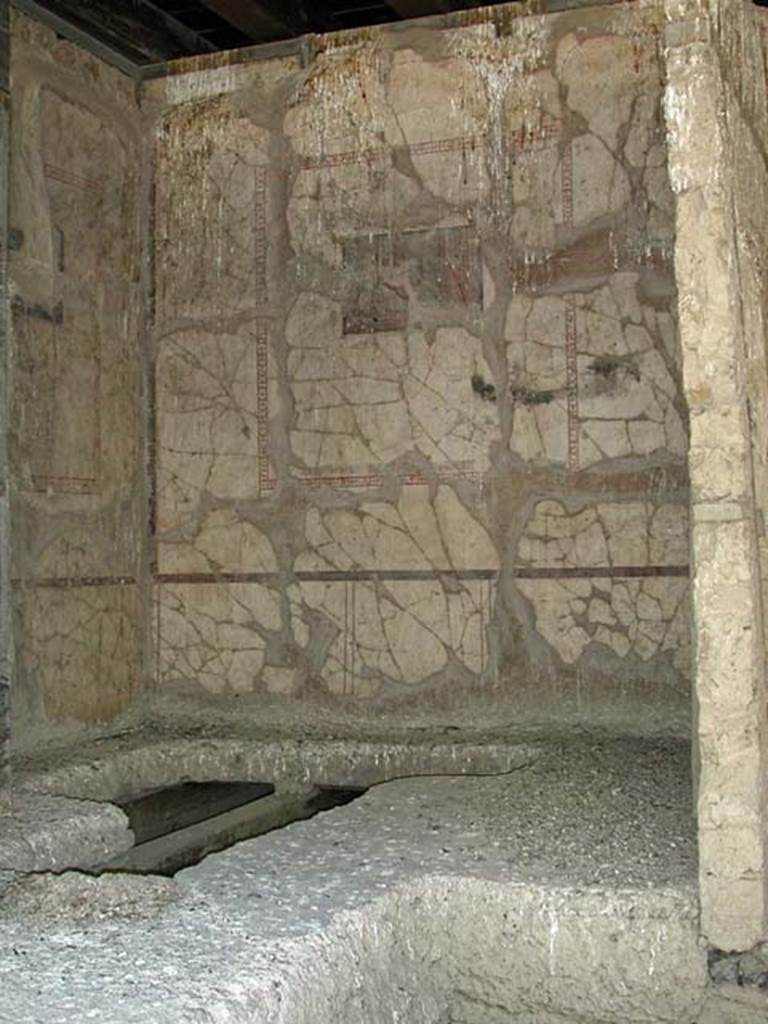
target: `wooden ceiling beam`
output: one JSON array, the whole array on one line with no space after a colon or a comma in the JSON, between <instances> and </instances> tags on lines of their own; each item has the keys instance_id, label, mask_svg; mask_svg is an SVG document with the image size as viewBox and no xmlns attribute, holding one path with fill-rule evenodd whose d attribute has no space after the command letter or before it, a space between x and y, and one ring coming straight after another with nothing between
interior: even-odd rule
<instances>
[{"instance_id":1,"label":"wooden ceiling beam","mask_svg":"<svg viewBox=\"0 0 768 1024\"><path fill-rule=\"evenodd\" d=\"M161 22L169 33L193 54L215 51L216 47L202 35L191 29L182 22L166 12L152 0L141 0L142 6L150 10Z\"/></svg>"},{"instance_id":2,"label":"wooden ceiling beam","mask_svg":"<svg viewBox=\"0 0 768 1024\"><path fill-rule=\"evenodd\" d=\"M256 42L267 42L294 34L294 27L290 18L277 13L270 4L264 3L259 0L202 0L204 5L241 32Z\"/></svg>"},{"instance_id":3,"label":"wooden ceiling beam","mask_svg":"<svg viewBox=\"0 0 768 1024\"><path fill-rule=\"evenodd\" d=\"M168 59L215 50L214 44L172 16L153 0L134 0L118 3L113 0L13 0L15 6L53 27L61 34L125 70L115 57L121 53L134 67Z\"/></svg>"},{"instance_id":4,"label":"wooden ceiling beam","mask_svg":"<svg viewBox=\"0 0 768 1024\"><path fill-rule=\"evenodd\" d=\"M403 18L410 18L428 16L443 13L445 9L439 0L385 0L388 6L397 14Z\"/></svg>"}]
</instances>

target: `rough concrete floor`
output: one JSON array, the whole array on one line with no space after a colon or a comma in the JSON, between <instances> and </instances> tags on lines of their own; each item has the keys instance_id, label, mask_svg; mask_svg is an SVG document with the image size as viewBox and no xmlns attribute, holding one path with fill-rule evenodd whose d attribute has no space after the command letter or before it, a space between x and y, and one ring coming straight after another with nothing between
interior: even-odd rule
<instances>
[{"instance_id":1,"label":"rough concrete floor","mask_svg":"<svg viewBox=\"0 0 768 1024\"><path fill-rule=\"evenodd\" d=\"M475 819L480 848L489 843L516 877L547 884L683 887L696 883L696 841L689 747L673 741L646 742L627 739L611 742L568 744L544 748L541 757L526 770L489 780L453 779L450 783L457 799L459 820L470 830ZM423 791L425 803L429 804L429 781Z\"/></svg>"},{"instance_id":2,"label":"rough concrete floor","mask_svg":"<svg viewBox=\"0 0 768 1024\"><path fill-rule=\"evenodd\" d=\"M152 898L146 879L138 879L130 916L109 913L109 878L101 880L100 914L61 919L61 886L51 886L49 908L38 884L28 900L18 891L0 907L4 940L0 949L0 1021L18 1024L103 1024L203 1022L210 1024L313 1021L364 1022L407 1020L409 1024L496 1022L683 1022L695 1020L706 983L703 952L696 947L696 868L687 747L674 742L581 742L546 749L536 764L497 778L410 778L376 787L355 803L236 846L176 876L177 900ZM466 996L475 981L483 990L501 987L494 997L504 1009L477 1015L485 996ZM496 964L495 957L513 955L517 968ZM140 884L147 900L145 917L141 918ZM123 880L115 906L126 904ZM516 935L525 935L525 947L515 948ZM481 934L484 953L472 952ZM500 932L484 935L497 920Z\"/></svg>"}]
</instances>

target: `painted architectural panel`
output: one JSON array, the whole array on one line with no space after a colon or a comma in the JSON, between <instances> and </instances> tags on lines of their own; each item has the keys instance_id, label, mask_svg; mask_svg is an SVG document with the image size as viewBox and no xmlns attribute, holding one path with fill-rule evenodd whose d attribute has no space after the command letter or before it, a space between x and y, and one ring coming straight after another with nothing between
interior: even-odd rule
<instances>
[{"instance_id":1,"label":"painted architectural panel","mask_svg":"<svg viewBox=\"0 0 768 1024\"><path fill-rule=\"evenodd\" d=\"M157 263L156 315L161 322L211 317L224 308L228 312L262 306L268 301L268 241L267 218L268 134L246 117L239 117L213 98L196 107L193 118L184 106L167 116L158 133L156 176L155 259Z\"/></svg>"},{"instance_id":2,"label":"painted architectural panel","mask_svg":"<svg viewBox=\"0 0 768 1024\"><path fill-rule=\"evenodd\" d=\"M660 107L659 12L643 4L593 11L577 26L571 14L507 19L503 32L481 15L459 27L333 38L300 70L292 60L247 63L224 75L203 68L148 87L157 111L159 162L170 181L157 192L158 507L161 625L158 632L163 685L195 682L220 695L240 687L295 708L347 698L350 708L510 706L512 715L534 706L543 680L558 678L557 693L591 673L591 704L567 700L574 714L643 717L642 688L684 722L688 701L686 501L688 425L682 389L671 256L673 228ZM180 653L196 632L219 636L223 622L236 622L237 669L218 666L213 680ZM255 200L251 176L228 186L224 165L252 171L269 161L265 203ZM200 219L184 208L183 188L203 211ZM281 594L279 622L269 619L273 594ZM253 587L241 608L238 587ZM266 266L265 290L253 285Z\"/></svg>"},{"instance_id":3,"label":"painted architectural panel","mask_svg":"<svg viewBox=\"0 0 768 1024\"><path fill-rule=\"evenodd\" d=\"M14 729L31 742L108 730L118 718L137 713L147 678L144 665L147 631L140 589L148 544L143 442L145 434L144 354L140 345L142 268L139 223L140 130L136 96L122 76L36 22L14 12L12 59L12 156L10 224L13 247L8 260L12 310L10 480L13 543L11 574L16 591L15 643L18 654L12 713Z\"/></svg>"}]
</instances>

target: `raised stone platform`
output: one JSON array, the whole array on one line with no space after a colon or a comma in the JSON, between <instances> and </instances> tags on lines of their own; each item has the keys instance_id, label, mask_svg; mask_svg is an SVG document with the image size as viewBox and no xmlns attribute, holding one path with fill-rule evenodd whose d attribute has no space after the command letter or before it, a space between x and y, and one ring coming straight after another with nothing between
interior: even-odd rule
<instances>
[{"instance_id":1,"label":"raised stone platform","mask_svg":"<svg viewBox=\"0 0 768 1024\"><path fill-rule=\"evenodd\" d=\"M0 1019L17 1023L184 1024L296 1024L307 1021L352 1024L507 1024L673 1024L749 1022L745 1017L729 1017L709 997L705 950L699 945L696 864L687 748L681 744L622 741L550 746L529 766L497 778L410 778L376 787L355 803L233 847L176 876L175 882L103 877L97 884L82 879L34 880L12 886L1 907L4 942L0 950ZM89 913L61 910L77 900L78 886L88 893Z\"/></svg>"},{"instance_id":2,"label":"raised stone platform","mask_svg":"<svg viewBox=\"0 0 768 1024\"><path fill-rule=\"evenodd\" d=\"M118 808L106 803L40 794L25 794L23 799L13 800L10 815L0 815L0 888L3 874L53 872L59 873L69 869L92 869L132 847L134 840L126 815Z\"/></svg>"},{"instance_id":3,"label":"raised stone platform","mask_svg":"<svg viewBox=\"0 0 768 1024\"><path fill-rule=\"evenodd\" d=\"M109 801L121 796L190 781L270 782L283 788L313 785L366 787L405 776L474 775L498 775L534 762L543 747L537 742L480 739L476 742L453 742L444 734L398 740L383 738L370 740L284 737L271 740L254 736L179 736L138 732L121 738L94 742L64 756L50 755L36 762L18 765L14 775L17 793L53 793L75 798Z\"/></svg>"}]
</instances>

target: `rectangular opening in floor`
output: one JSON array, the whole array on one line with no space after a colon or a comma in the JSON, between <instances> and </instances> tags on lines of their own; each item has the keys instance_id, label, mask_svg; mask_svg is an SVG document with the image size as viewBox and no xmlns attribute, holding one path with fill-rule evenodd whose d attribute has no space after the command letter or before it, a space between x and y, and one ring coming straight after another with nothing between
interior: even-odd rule
<instances>
[{"instance_id":1,"label":"rectangular opening in floor","mask_svg":"<svg viewBox=\"0 0 768 1024\"><path fill-rule=\"evenodd\" d=\"M135 838L135 847L108 863L103 870L170 875L234 844L350 802L366 792L364 788L299 785L278 790L270 783L238 782L189 782L116 799L114 803L125 811Z\"/></svg>"}]
</instances>

